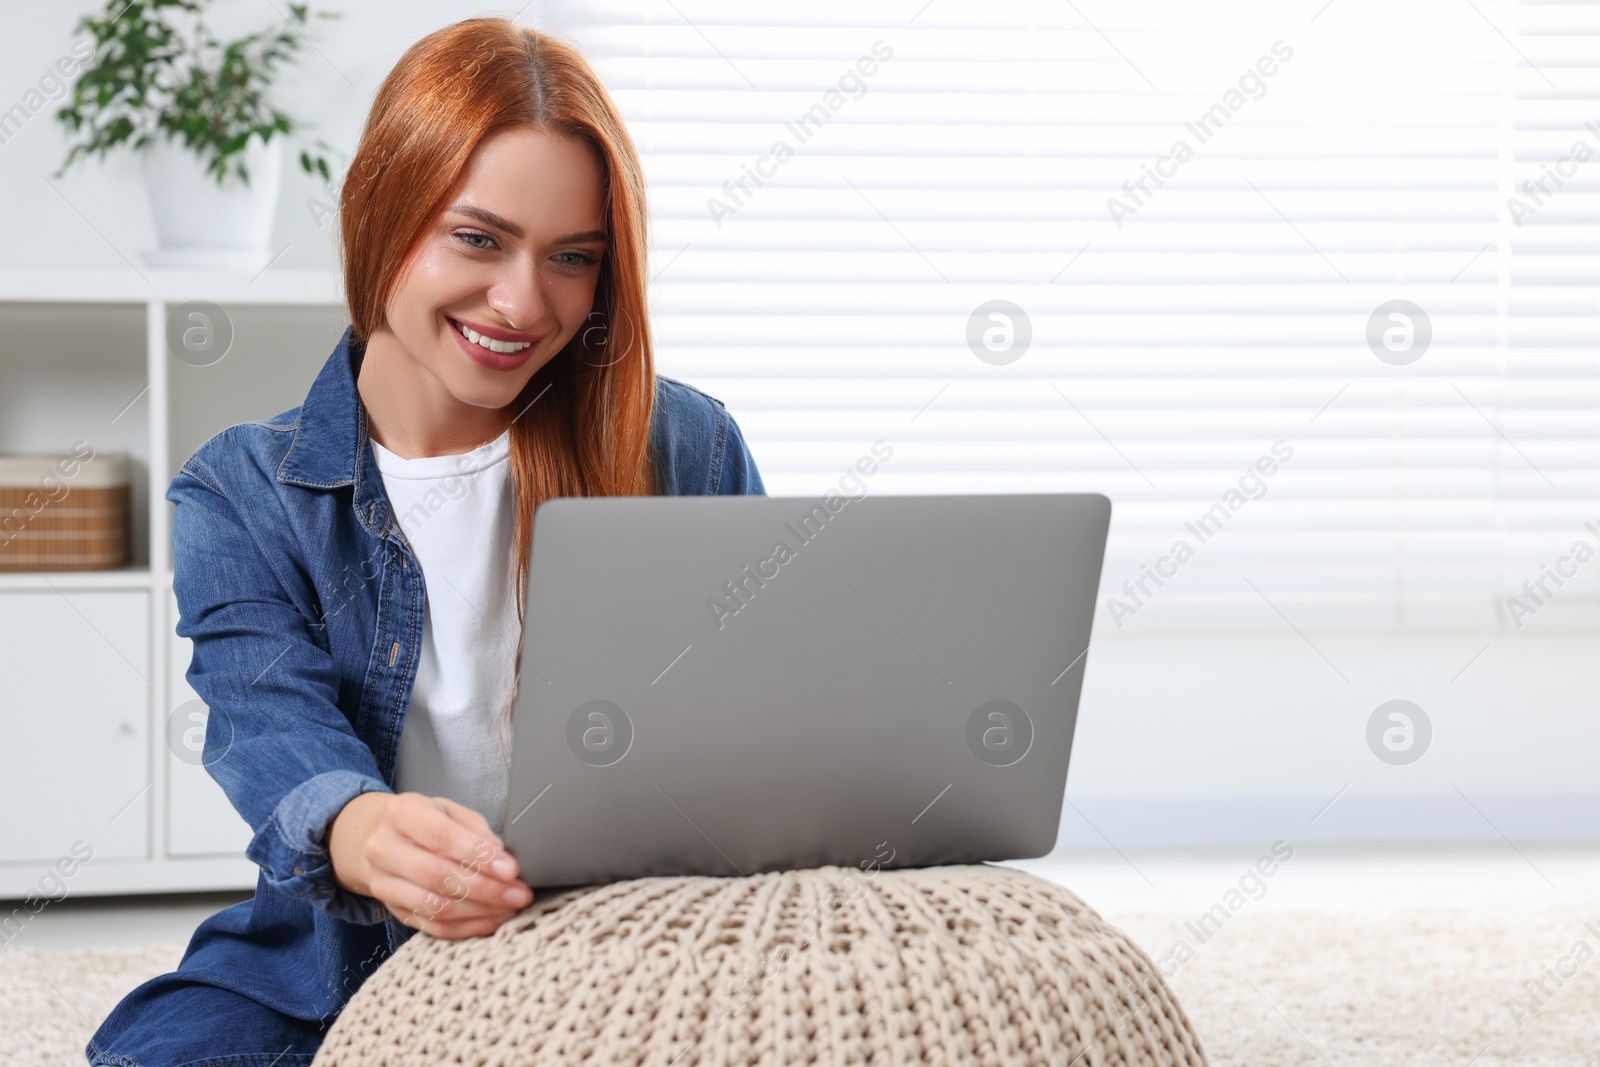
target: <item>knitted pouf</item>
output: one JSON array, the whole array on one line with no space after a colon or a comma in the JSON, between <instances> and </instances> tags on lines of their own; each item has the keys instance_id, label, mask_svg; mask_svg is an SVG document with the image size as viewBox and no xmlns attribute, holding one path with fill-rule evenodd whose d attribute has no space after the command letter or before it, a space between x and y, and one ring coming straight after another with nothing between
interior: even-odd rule
<instances>
[{"instance_id":1,"label":"knitted pouf","mask_svg":"<svg viewBox=\"0 0 1600 1067\"><path fill-rule=\"evenodd\" d=\"M833 866L736 877L652 877L544 895L490 936L453 941L415 934L362 984L330 1029L312 1067L470 1067L822 1065L887 1064L1205 1067L1204 1054L1181 1009L1146 954L1071 892L1027 872L987 864L861 871Z\"/></svg>"}]
</instances>

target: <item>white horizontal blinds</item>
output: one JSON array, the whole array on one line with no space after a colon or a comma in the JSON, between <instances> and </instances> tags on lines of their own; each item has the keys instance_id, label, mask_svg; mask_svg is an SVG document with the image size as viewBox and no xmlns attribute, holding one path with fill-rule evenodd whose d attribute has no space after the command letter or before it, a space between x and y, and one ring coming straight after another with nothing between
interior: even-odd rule
<instances>
[{"instance_id":1,"label":"white horizontal blinds","mask_svg":"<svg viewBox=\"0 0 1600 1067\"><path fill-rule=\"evenodd\" d=\"M1518 602L1507 610L1527 626L1564 622L1594 623L1600 615L1600 562L1579 563L1587 552L1600 551L1600 386L1600 142L1600 7L1594 4L1519 3L1516 40L1522 54L1513 103L1507 207L1508 360L1496 397L1504 431L1524 455L1505 447L1500 463L1517 476L1506 485L1503 508L1508 546L1503 582ZM1528 475L1534 463L1550 481Z\"/></svg>"},{"instance_id":2,"label":"white horizontal blinds","mask_svg":"<svg viewBox=\"0 0 1600 1067\"><path fill-rule=\"evenodd\" d=\"M1527 60L1530 15L1507 0L1393 4L1379 33L1353 2L1290 12L1277 5L958 3L760 5L613 1L546 4L542 24L582 45L626 114L651 179L654 334L661 368L722 397L741 420L772 494L820 494L880 437L896 450L869 483L873 493L1103 491L1117 503L1102 590L1102 625L1283 624L1487 621L1596 498L1594 380L1583 348L1549 339L1595 333L1594 295L1531 284L1529 233L1510 224L1505 201L1530 114L1560 106ZM1392 299L1420 305L1433 329L1427 353L1404 367L1378 358L1365 340L1372 311ZM1032 344L1014 363L986 363L968 345L969 318L994 299L1023 309ZM1578 272L1583 224L1547 222L1542 271ZM1582 48L1565 47L1570 91L1591 83ZM880 40L893 54L853 82L850 73ZM801 138L795 120L818 106L827 116ZM1540 8L1587 20L1590 8ZM844 80L865 94L828 96ZM1593 209L1577 192L1568 211Z\"/></svg>"}]
</instances>

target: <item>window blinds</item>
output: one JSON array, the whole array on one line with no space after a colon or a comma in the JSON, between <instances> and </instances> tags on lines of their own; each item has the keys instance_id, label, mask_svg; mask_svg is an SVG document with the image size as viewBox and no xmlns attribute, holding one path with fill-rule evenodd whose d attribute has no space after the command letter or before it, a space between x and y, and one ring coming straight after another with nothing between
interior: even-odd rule
<instances>
[{"instance_id":1,"label":"window blinds","mask_svg":"<svg viewBox=\"0 0 1600 1067\"><path fill-rule=\"evenodd\" d=\"M660 370L694 383L730 405L774 495L821 494L878 439L894 449L869 486L881 493L1098 491L1115 502L1098 627L1456 624L1521 627L1600 622L1600 542L1600 298L1596 229L1600 108L1595 4L1460 0L1386 5L1380 25L1358 0L1298 5L961 2L754 4L586 0L542 3L537 24L575 41L592 60L627 118L650 179L653 336Z\"/></svg>"}]
</instances>

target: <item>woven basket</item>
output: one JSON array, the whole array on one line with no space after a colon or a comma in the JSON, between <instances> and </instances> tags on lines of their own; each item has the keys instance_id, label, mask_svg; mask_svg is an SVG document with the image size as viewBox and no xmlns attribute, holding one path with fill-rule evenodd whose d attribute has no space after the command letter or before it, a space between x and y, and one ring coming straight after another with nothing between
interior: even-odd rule
<instances>
[{"instance_id":1,"label":"woven basket","mask_svg":"<svg viewBox=\"0 0 1600 1067\"><path fill-rule=\"evenodd\" d=\"M1180 1005L1145 952L1070 891L1027 872L986 864L859 872L837 866L757 874L748 878L652 877L543 895L490 936L450 941L416 933L361 984L328 1032L312 1067L647 1067L890 1067L1205 1067L1206 1059Z\"/></svg>"},{"instance_id":2,"label":"woven basket","mask_svg":"<svg viewBox=\"0 0 1600 1067\"><path fill-rule=\"evenodd\" d=\"M126 452L96 452L86 459L76 454L0 455L0 571L56 571L114 569L129 562L131 460Z\"/></svg>"}]
</instances>

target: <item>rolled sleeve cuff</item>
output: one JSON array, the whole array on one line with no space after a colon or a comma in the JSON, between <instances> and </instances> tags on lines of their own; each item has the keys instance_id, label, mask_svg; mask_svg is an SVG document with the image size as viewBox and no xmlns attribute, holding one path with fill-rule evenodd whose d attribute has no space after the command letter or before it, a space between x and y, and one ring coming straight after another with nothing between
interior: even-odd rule
<instances>
[{"instance_id":1,"label":"rolled sleeve cuff","mask_svg":"<svg viewBox=\"0 0 1600 1067\"><path fill-rule=\"evenodd\" d=\"M268 884L290 897L306 900L328 915L357 924L370 925L384 921L388 912L377 899L351 892L337 883L326 841L332 821L353 797L369 791L394 792L384 781L359 771L332 770L313 776L286 794L247 846L246 856L264 870Z\"/></svg>"}]
</instances>

